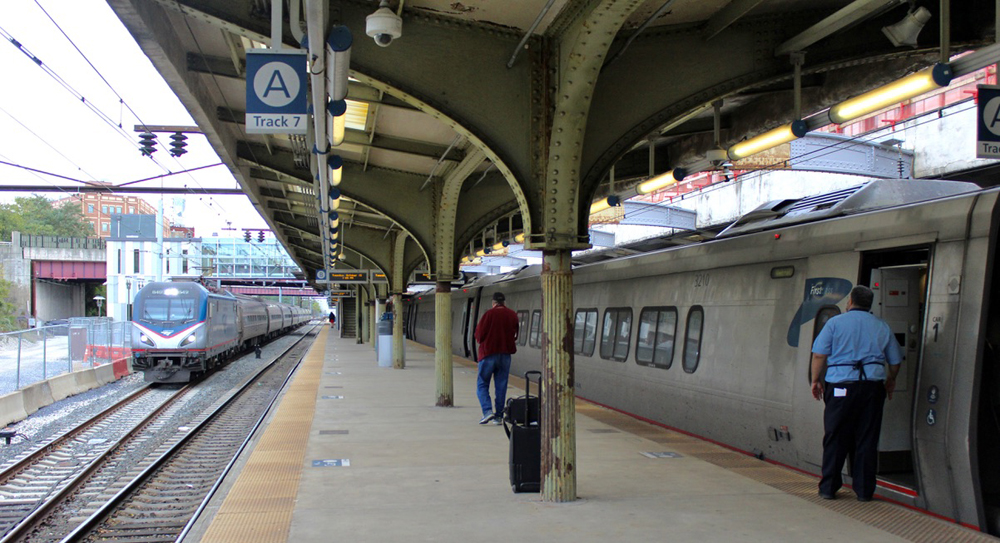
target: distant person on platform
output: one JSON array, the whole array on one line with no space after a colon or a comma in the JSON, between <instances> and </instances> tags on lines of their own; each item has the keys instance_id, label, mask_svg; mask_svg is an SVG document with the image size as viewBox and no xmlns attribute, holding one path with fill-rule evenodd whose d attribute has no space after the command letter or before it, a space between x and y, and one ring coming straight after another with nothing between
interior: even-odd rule
<instances>
[{"instance_id":1,"label":"distant person on platform","mask_svg":"<svg viewBox=\"0 0 1000 543\"><path fill-rule=\"evenodd\" d=\"M516 342L518 331L518 319L516 313L504 305L505 297L503 293L497 291L492 297L492 308L483 315L475 329L475 338L478 344L478 365L477 394L481 405L483 416L479 423L486 424L492 420L495 425L500 425L504 407L512 354L516 352ZM490 397L489 388L491 377L495 384L495 409Z\"/></svg>"},{"instance_id":2,"label":"distant person on platform","mask_svg":"<svg viewBox=\"0 0 1000 543\"><path fill-rule=\"evenodd\" d=\"M332 311L329 315L329 320L331 328L335 327L336 321L336 316Z\"/></svg>"},{"instance_id":3,"label":"distant person on platform","mask_svg":"<svg viewBox=\"0 0 1000 543\"><path fill-rule=\"evenodd\" d=\"M255 355L256 359L260 359L261 358L262 350L259 344L255 346Z\"/></svg>"},{"instance_id":4,"label":"distant person on platform","mask_svg":"<svg viewBox=\"0 0 1000 543\"><path fill-rule=\"evenodd\" d=\"M874 299L873 291L866 286L857 286L851 291L846 313L831 318L819 333L812 347L812 393L815 399L825 401L822 471L818 494L825 499L834 499L843 482L841 473L848 454L853 452L852 485L859 502L871 501L876 488L877 450L886 396L891 400L902 359L897 342L888 324L869 313Z\"/></svg>"}]
</instances>

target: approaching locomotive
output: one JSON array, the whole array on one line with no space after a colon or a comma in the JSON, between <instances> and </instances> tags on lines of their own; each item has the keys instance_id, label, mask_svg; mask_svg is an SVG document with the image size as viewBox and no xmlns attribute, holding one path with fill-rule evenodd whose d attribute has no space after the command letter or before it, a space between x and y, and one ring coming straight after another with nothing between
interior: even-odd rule
<instances>
[{"instance_id":1,"label":"approaching locomotive","mask_svg":"<svg viewBox=\"0 0 1000 543\"><path fill-rule=\"evenodd\" d=\"M905 356L893 399L886 404L880 444L877 494L994 534L1000 533L1000 354L1000 270L995 259L1000 236L1000 192L969 184L938 181L882 180L815 197L770 202L745 215L714 240L686 245L574 268L575 328L574 332L575 386L579 397L811 473L820 473L824 406L811 397L809 367L812 342L828 319L844 310L847 295L855 284L867 285L877 293L873 312L889 323ZM513 355L512 374L539 369L542 344L539 266L533 266L502 276L484 277L453 293L453 353L474 359L473 332L494 291L502 290L520 322L518 353ZM410 335L425 345L434 345L434 297L426 294L409 307Z\"/></svg>"},{"instance_id":2,"label":"approaching locomotive","mask_svg":"<svg viewBox=\"0 0 1000 543\"><path fill-rule=\"evenodd\" d=\"M245 296L236 296L228 292L212 292L197 282L152 282L141 288L134 301L132 334L133 370L143 371L146 382L179 383L191 381L223 364L233 355L301 325L312 318L308 310L289 305L263 301Z\"/></svg>"}]
</instances>

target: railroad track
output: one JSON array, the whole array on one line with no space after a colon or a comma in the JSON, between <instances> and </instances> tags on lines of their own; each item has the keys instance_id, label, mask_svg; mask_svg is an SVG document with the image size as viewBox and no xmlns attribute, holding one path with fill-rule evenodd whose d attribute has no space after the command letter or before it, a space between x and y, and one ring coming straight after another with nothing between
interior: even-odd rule
<instances>
[{"instance_id":1,"label":"railroad track","mask_svg":"<svg viewBox=\"0 0 1000 543\"><path fill-rule=\"evenodd\" d=\"M45 510L47 504L61 499L79 486L75 483L88 475L128 438L186 393L186 389L176 390L155 389L147 385L130 394L109 408L35 450L0 473L0 533L7 534L17 530L17 526L40 510Z\"/></svg>"},{"instance_id":2,"label":"railroad track","mask_svg":"<svg viewBox=\"0 0 1000 543\"><path fill-rule=\"evenodd\" d=\"M109 487L93 501L99 506L69 519L76 527L60 540L52 538L53 532L42 522L26 540L71 542L82 541L176 541L185 534L209 500L274 403L311 343L302 340L314 336L315 328L289 348L270 365L225 398L219 400L208 413L201 416L184 431L161 447L156 458L137 467L128 473L128 482Z\"/></svg>"}]
</instances>

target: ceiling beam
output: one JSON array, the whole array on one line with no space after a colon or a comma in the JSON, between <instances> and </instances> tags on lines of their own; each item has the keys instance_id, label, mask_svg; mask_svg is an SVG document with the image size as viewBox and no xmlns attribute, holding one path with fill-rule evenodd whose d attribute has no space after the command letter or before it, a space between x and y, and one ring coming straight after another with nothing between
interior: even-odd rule
<instances>
[{"instance_id":1,"label":"ceiling beam","mask_svg":"<svg viewBox=\"0 0 1000 543\"><path fill-rule=\"evenodd\" d=\"M778 46L773 53L776 58L797 51L803 51L811 45L837 32L869 18L876 16L884 11L902 3L907 0L855 0L855 1Z\"/></svg>"},{"instance_id":2,"label":"ceiling beam","mask_svg":"<svg viewBox=\"0 0 1000 543\"><path fill-rule=\"evenodd\" d=\"M346 129L344 143L372 149L395 152L437 160L445 155L444 162L460 162L465 157L465 152L456 148L449 150L447 146L382 135L376 133L373 137L363 130ZM222 107L218 107L218 120L230 123L245 124L245 112Z\"/></svg>"},{"instance_id":3,"label":"ceiling beam","mask_svg":"<svg viewBox=\"0 0 1000 543\"><path fill-rule=\"evenodd\" d=\"M711 39L736 22L764 0L733 0L720 10L707 22L703 32L703 36L706 41Z\"/></svg>"}]
</instances>

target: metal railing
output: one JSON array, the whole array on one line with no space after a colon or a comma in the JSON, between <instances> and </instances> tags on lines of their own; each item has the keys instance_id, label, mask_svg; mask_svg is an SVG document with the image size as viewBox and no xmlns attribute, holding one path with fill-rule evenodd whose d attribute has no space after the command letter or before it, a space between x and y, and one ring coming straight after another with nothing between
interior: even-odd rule
<instances>
[{"instance_id":1,"label":"metal railing","mask_svg":"<svg viewBox=\"0 0 1000 543\"><path fill-rule=\"evenodd\" d=\"M102 238L72 237L20 234L21 247L56 248L105 249L107 242Z\"/></svg>"},{"instance_id":2,"label":"metal railing","mask_svg":"<svg viewBox=\"0 0 1000 543\"><path fill-rule=\"evenodd\" d=\"M76 370L109 364L115 361L130 358L131 322L114 322L107 317L69 319L69 323L0 334L0 395L11 393L47 379Z\"/></svg>"}]
</instances>

